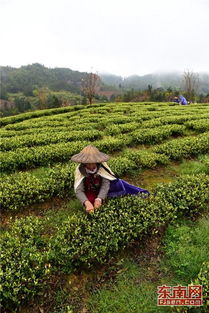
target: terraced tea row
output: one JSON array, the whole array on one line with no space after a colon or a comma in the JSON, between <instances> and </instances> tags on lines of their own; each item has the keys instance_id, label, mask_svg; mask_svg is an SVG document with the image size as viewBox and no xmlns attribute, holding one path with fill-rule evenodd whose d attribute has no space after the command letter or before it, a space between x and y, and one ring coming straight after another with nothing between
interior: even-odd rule
<instances>
[{"instance_id":1,"label":"terraced tea row","mask_svg":"<svg viewBox=\"0 0 209 313\"><path fill-rule=\"evenodd\" d=\"M103 135L97 131L86 131L86 140L76 141L64 143L59 140L59 143L42 146L36 146L29 148L18 148L13 151L0 152L1 171L14 171L18 169L26 169L49 164L61 161L67 161L73 154L78 152L79 147L84 147L87 143L87 141ZM100 149L109 153L114 151L118 151L127 146L133 146L137 144L153 144L161 142L171 136L182 135L185 133L185 126L181 125L164 125L144 131L144 129L113 137L109 136L101 140L90 141ZM17 138L10 142L5 142L9 145L14 145L20 143ZM56 135L46 140L56 140ZM82 132L78 135L82 137ZM23 143L27 144L27 140Z\"/></svg>"}]
</instances>

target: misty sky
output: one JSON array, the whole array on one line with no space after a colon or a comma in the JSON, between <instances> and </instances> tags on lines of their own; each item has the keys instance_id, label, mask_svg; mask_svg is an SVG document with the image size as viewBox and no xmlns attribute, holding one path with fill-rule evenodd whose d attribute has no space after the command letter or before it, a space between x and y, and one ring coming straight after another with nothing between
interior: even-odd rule
<instances>
[{"instance_id":1,"label":"misty sky","mask_svg":"<svg viewBox=\"0 0 209 313\"><path fill-rule=\"evenodd\" d=\"M196 72L205 71L209 72L209 0L0 0L0 37L1 41L0 58L0 65L8 65L17 67L38 62L49 67L67 67L73 70L107 72L126 76L134 74L142 75L158 71L182 71L189 69Z\"/></svg>"}]
</instances>

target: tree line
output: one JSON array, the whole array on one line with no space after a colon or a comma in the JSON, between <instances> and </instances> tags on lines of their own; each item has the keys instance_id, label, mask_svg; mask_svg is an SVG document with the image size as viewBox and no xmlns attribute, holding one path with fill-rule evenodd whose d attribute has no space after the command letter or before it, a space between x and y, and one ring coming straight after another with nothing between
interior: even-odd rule
<instances>
[{"instance_id":1,"label":"tree line","mask_svg":"<svg viewBox=\"0 0 209 313\"><path fill-rule=\"evenodd\" d=\"M92 103L93 102L110 102L114 101L119 102L156 101L173 101L174 98L182 94L191 102L209 102L209 92L200 93L200 86L202 82L198 74L188 70L178 79L181 80L181 87L177 87L178 83L167 87L156 87L155 83L147 84L142 90L137 75L133 84L133 77L125 80L120 79L114 75L106 77L97 73L88 73L75 71L65 68L55 68L51 69L37 63L31 65L23 66L19 68L5 67L1 67L1 91L0 98L11 103L11 106L5 108L0 101L1 107L1 116L11 115L33 110L59 107L71 105ZM167 84L172 82L169 78ZM150 81L154 82L153 77ZM205 81L208 80L206 75ZM145 80L144 84L149 80Z\"/></svg>"}]
</instances>

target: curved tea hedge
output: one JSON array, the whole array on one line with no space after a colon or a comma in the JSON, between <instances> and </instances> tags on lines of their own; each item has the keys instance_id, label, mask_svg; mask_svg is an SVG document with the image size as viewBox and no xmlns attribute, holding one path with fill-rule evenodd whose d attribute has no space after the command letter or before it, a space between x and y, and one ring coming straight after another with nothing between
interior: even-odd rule
<instances>
[{"instance_id":1,"label":"curved tea hedge","mask_svg":"<svg viewBox=\"0 0 209 313\"><path fill-rule=\"evenodd\" d=\"M28 172L21 172L11 175L4 176L1 181L0 185L1 191L0 198L1 208L3 209L15 211L21 209L30 204L42 202L54 196L63 196L67 194L73 193L74 173L75 168L76 164L72 163L68 163L65 165L61 164L57 164L53 167L49 168L48 167L46 172L43 171L43 178L40 172L38 176L32 173Z\"/></svg>"},{"instance_id":2,"label":"curved tea hedge","mask_svg":"<svg viewBox=\"0 0 209 313\"><path fill-rule=\"evenodd\" d=\"M42 146L27 148L19 148L13 151L3 152L0 153L0 170L3 172L12 172L18 169L21 170L27 168L27 169L37 167L43 165L49 165L56 162L63 161L63 162L68 161L73 154L78 153L82 149L88 144L86 141L73 141L75 142L63 143L51 144L46 146Z\"/></svg>"},{"instance_id":3,"label":"curved tea hedge","mask_svg":"<svg viewBox=\"0 0 209 313\"><path fill-rule=\"evenodd\" d=\"M82 140L86 141L87 140L95 140L101 138L102 138L103 134L101 131L95 130L91 129L93 130L71 131L73 130L69 131L56 132L46 131L45 133L37 134L30 134L22 136L18 136L13 138L3 138L1 141L0 147L2 151L5 151L14 150L18 148L25 147L29 147L42 146L54 143L70 142Z\"/></svg>"},{"instance_id":4,"label":"curved tea hedge","mask_svg":"<svg viewBox=\"0 0 209 313\"><path fill-rule=\"evenodd\" d=\"M3 172L11 172L20 169L34 168L34 167L67 160L75 153L79 153L79 147L82 148L89 143L85 139L91 137L91 131L86 131L83 138L84 140L69 142L62 142L40 146L16 148L16 150L4 151L0 153L0 170ZM133 146L136 144L153 144L161 142L173 135L179 135L184 133L185 129L184 125L165 125L147 130L145 133L145 130L131 132L127 134L123 134L113 137L110 136L99 140L95 140L91 143L97 146L98 149L105 151L108 153L121 150L127 146ZM199 153L208 152L209 150L209 132L205 132L204 134L200 134L196 136L188 137L166 143L153 148L153 151L159 153L163 153L169 156L173 159L179 158L193 154L195 155ZM92 133L92 137L102 136L100 132L96 131Z\"/></svg>"},{"instance_id":5,"label":"curved tea hedge","mask_svg":"<svg viewBox=\"0 0 209 313\"><path fill-rule=\"evenodd\" d=\"M176 160L188 157L189 156L196 155L200 153L208 153L209 151L209 131L194 137L190 137L182 138L158 145L153 148L153 151L157 153L161 153L166 155L170 158Z\"/></svg>"},{"instance_id":6,"label":"curved tea hedge","mask_svg":"<svg viewBox=\"0 0 209 313\"><path fill-rule=\"evenodd\" d=\"M177 125L173 124L175 125L164 125L149 129L142 129L135 131L130 134L133 138L133 142L137 144L144 144L142 143L151 144L155 144L161 142L167 138L174 135L182 135L185 133L186 127L183 125Z\"/></svg>"},{"instance_id":7,"label":"curved tea hedge","mask_svg":"<svg viewBox=\"0 0 209 313\"><path fill-rule=\"evenodd\" d=\"M76 105L74 106L57 108L41 110L37 110L33 112L28 112L20 114L14 116L4 117L0 119L0 126L4 126L4 125L16 123L25 120L29 120L33 118L38 118L42 116L46 116L58 114L80 110L85 108L100 107L106 104L92 104L94 105L89 105L85 106L81 105Z\"/></svg>"}]
</instances>

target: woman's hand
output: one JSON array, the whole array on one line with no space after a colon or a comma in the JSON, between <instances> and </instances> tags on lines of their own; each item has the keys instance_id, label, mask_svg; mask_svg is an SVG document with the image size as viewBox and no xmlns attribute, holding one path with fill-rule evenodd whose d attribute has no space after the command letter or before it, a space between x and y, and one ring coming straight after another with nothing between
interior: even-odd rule
<instances>
[{"instance_id":1,"label":"woman's hand","mask_svg":"<svg viewBox=\"0 0 209 313\"><path fill-rule=\"evenodd\" d=\"M87 211L88 213L92 211L94 211L94 207L90 201L88 200L86 200L84 204L85 204L86 209L86 213Z\"/></svg>"},{"instance_id":2,"label":"woman's hand","mask_svg":"<svg viewBox=\"0 0 209 313\"><path fill-rule=\"evenodd\" d=\"M102 204L102 200L100 198L96 198L94 202L94 207L95 209L99 208Z\"/></svg>"}]
</instances>

